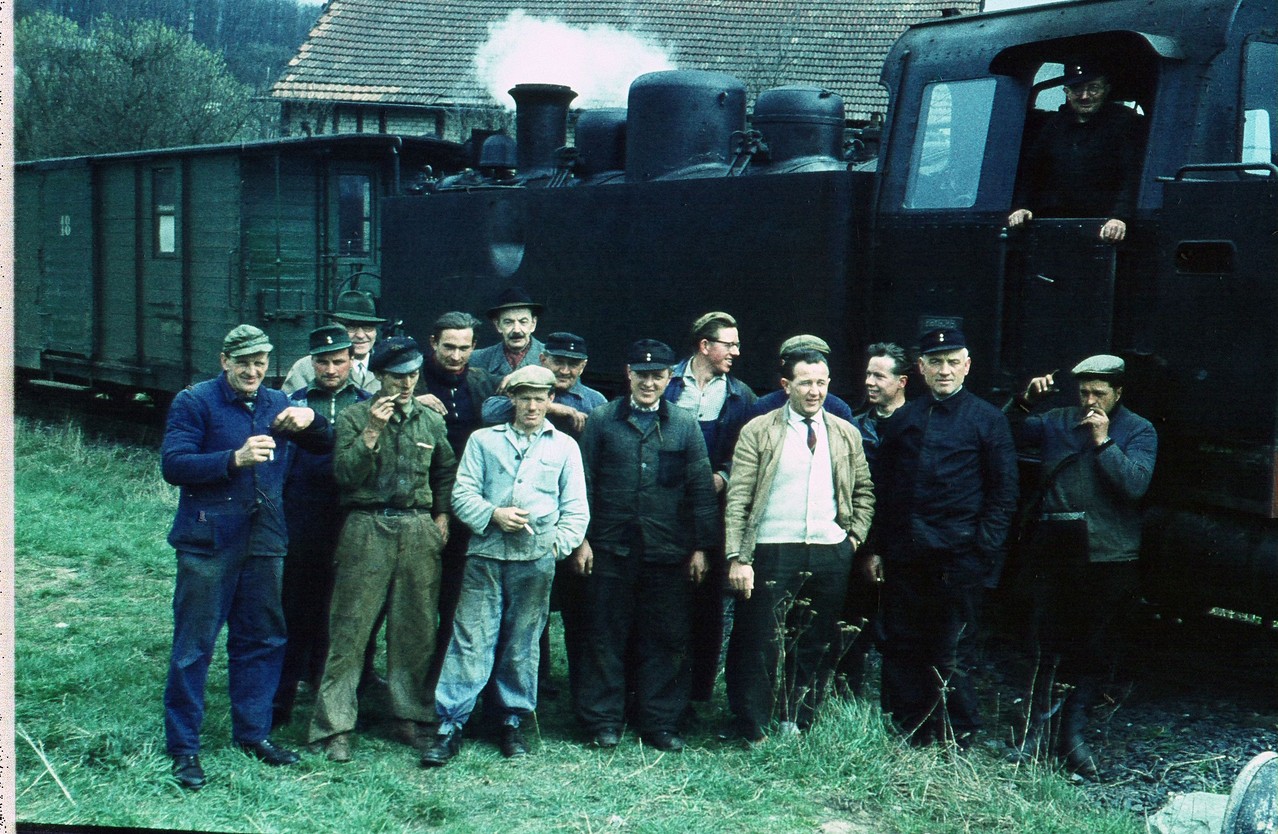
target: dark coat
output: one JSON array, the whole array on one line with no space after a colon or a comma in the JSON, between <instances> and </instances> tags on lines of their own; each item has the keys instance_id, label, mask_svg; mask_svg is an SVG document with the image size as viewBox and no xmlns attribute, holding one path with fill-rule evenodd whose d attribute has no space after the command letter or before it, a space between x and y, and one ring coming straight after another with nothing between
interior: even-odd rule
<instances>
[{"instance_id":1,"label":"dark coat","mask_svg":"<svg viewBox=\"0 0 1278 834\"><path fill-rule=\"evenodd\" d=\"M640 546L647 562L676 563L686 560L693 550L711 548L719 543L720 529L718 506L702 433L693 415L662 400L655 422L645 425L633 418L628 398L612 400L592 412L580 441L591 513L588 537L593 546L602 546L611 551L629 552L631 546Z\"/></svg>"},{"instance_id":2,"label":"dark coat","mask_svg":"<svg viewBox=\"0 0 1278 834\"><path fill-rule=\"evenodd\" d=\"M241 401L224 374L178 393L170 408L161 453L163 479L181 488L178 509L167 541L181 552L211 555L223 550L241 551L246 546L254 556L283 556L288 546L283 507L283 488L291 459L291 442L320 455L333 449L333 431L328 421L318 412L309 428L288 438L276 435L278 445L274 459L249 468L232 469L234 454L251 435L272 434L271 423L291 403L281 391L260 387L252 411Z\"/></svg>"},{"instance_id":3,"label":"dark coat","mask_svg":"<svg viewBox=\"0 0 1278 834\"><path fill-rule=\"evenodd\" d=\"M876 549L886 561L946 557L953 569L980 574L989 588L996 584L1006 555L1007 538L1018 495L1017 457L1008 423L1001 411L965 389L941 401L930 395L909 402L880 424L882 432L878 452L876 494L879 504L872 536Z\"/></svg>"}]
</instances>

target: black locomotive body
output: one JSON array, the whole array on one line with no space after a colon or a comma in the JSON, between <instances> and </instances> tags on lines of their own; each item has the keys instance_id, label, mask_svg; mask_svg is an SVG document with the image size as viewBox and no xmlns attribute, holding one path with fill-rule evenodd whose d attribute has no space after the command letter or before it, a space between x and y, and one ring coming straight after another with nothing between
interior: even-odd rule
<instances>
[{"instance_id":1,"label":"black locomotive body","mask_svg":"<svg viewBox=\"0 0 1278 834\"><path fill-rule=\"evenodd\" d=\"M363 277L362 288L378 290L371 274L379 267L379 198L397 190L427 165L457 167L461 148L453 143L379 135L345 135L169 149L21 163L16 166L15 360L18 372L28 378L118 391L169 394L218 372L217 357L224 333L242 321L267 327L277 351L279 373L305 351L307 334L341 289Z\"/></svg>"},{"instance_id":2,"label":"black locomotive body","mask_svg":"<svg viewBox=\"0 0 1278 834\"><path fill-rule=\"evenodd\" d=\"M703 311L724 308L738 317L747 346L735 372L760 389L776 386L776 346L794 332L814 332L832 343L834 390L855 397L861 375L860 347L879 338L910 344L928 324L960 324L973 347L972 389L1000 403L1029 377L1104 351L1128 358L1130 406L1155 422L1162 438L1145 559L1152 596L1183 607L1220 606L1278 620L1278 367L1272 360L1278 305L1275 270L1278 35L1274 0L1086 0L930 22L910 28L895 45L882 72L890 103L872 164L846 165L829 133L842 110L820 89L786 88L761 94L749 126L740 82L711 72L646 75L635 83L628 112L584 113L578 121L576 154L544 155L515 178L458 181L456 189L384 201L383 293L386 309L420 336L445 309L483 310L502 287L520 283L547 306L541 329L570 329L590 338L595 379L616 379L625 343L639 336L659 337L684 348L686 324ZM1102 244L1096 233L1105 218L1036 219L1022 233L1005 230L1023 148L1059 103L1063 62L1077 54L1101 55L1113 65L1114 97L1139 111L1146 126L1137 209L1122 245ZM521 102L520 125L551 125L543 110L525 115ZM545 149L546 139L521 136L520 142Z\"/></svg>"}]
</instances>

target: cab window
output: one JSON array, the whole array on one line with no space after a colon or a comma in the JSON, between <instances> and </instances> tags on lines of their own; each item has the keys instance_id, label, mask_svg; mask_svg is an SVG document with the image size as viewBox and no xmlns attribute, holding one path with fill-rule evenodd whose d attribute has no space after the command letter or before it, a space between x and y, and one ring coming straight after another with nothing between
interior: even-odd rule
<instances>
[{"instance_id":1,"label":"cab window","mask_svg":"<svg viewBox=\"0 0 1278 834\"><path fill-rule=\"evenodd\" d=\"M1275 141L1278 124L1275 111L1278 100L1278 43L1254 42L1247 45L1244 56L1243 117L1240 162L1278 163L1278 157L1275 153Z\"/></svg>"},{"instance_id":2,"label":"cab window","mask_svg":"<svg viewBox=\"0 0 1278 834\"><path fill-rule=\"evenodd\" d=\"M977 197L995 92L996 81L992 78L938 82L927 85L923 95L918 128L912 153L904 203L905 208L925 209L966 208L974 205Z\"/></svg>"}]
</instances>

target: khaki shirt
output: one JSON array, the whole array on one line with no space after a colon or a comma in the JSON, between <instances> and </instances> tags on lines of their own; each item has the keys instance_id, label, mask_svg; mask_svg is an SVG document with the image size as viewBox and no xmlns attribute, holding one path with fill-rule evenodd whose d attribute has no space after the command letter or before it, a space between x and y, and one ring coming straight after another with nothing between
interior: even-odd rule
<instances>
[{"instance_id":1,"label":"khaki shirt","mask_svg":"<svg viewBox=\"0 0 1278 834\"><path fill-rule=\"evenodd\" d=\"M371 408L376 399L372 399L347 407L338 417L336 446L334 454L334 474L342 490L341 503L343 507L398 508L428 509L434 515L449 512L457 467L457 459L447 439L444 421L439 414L412 401L404 412L397 407L372 450L367 447L362 435L369 422Z\"/></svg>"}]
</instances>

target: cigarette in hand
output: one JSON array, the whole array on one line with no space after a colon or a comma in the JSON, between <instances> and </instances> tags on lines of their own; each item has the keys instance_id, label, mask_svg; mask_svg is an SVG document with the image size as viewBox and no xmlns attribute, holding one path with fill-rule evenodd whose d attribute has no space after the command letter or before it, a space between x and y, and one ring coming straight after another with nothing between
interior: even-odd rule
<instances>
[{"instance_id":1,"label":"cigarette in hand","mask_svg":"<svg viewBox=\"0 0 1278 834\"><path fill-rule=\"evenodd\" d=\"M534 531L530 524L526 523L523 528L528 534L533 535Z\"/></svg>"}]
</instances>

